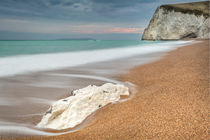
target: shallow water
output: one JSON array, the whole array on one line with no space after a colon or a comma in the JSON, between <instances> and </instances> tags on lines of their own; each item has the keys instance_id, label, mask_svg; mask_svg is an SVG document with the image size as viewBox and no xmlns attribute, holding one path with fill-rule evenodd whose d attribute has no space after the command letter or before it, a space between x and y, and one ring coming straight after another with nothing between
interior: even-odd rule
<instances>
[{"instance_id":1,"label":"shallow water","mask_svg":"<svg viewBox=\"0 0 210 140\"><path fill-rule=\"evenodd\" d=\"M41 59L43 54L29 56L23 55L19 58L19 56L9 56L0 58L0 65L3 66L0 70L0 132L2 136L9 135L9 136L36 135L57 135L74 131L75 131L84 127L94 118L90 117L80 126L74 129L69 129L63 132L57 131L50 132L36 128L35 126L40 120L42 116L53 102L60 98L68 96L72 90L82 88L88 85L100 85L107 82L116 83L127 84L130 89L135 89L135 85L130 84L120 81L119 80L120 75L124 74L128 69L134 66L147 63L156 60L165 54L165 52L175 49L180 46L192 43L190 42L177 41L179 42L168 42L155 45L146 45L148 48L144 46L138 47L137 46L117 48L112 49L98 50L87 52L94 58L87 62L75 65L70 65L71 63L61 67L57 65L63 61L53 63L57 67L44 67L45 65L41 64ZM55 57L63 57L63 54L67 56L67 60L72 57L72 61L78 62L77 58L87 59L89 56L80 55L80 52L68 52L69 53L47 54L47 58L52 59ZM26 61L25 63L19 64L9 58L15 58L16 59L29 58L34 59L39 58L37 62L42 69L36 69L31 71L30 63ZM7 69L16 71L16 73L4 73ZM29 67L22 69L24 65ZM73 53L76 57L70 56ZM4 67L4 63L8 65ZM135 93L135 90L130 91Z\"/></svg>"}]
</instances>

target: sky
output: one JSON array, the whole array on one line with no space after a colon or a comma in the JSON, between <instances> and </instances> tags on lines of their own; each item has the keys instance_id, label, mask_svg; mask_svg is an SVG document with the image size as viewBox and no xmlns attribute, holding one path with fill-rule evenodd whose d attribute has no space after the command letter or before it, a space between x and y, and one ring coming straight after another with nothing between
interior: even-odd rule
<instances>
[{"instance_id":1,"label":"sky","mask_svg":"<svg viewBox=\"0 0 210 140\"><path fill-rule=\"evenodd\" d=\"M0 40L36 40L43 39L41 40L56 39L69 39L86 38L111 40L115 39L120 40L135 40L140 39L142 34L144 30L147 26L155 11L158 6L164 4L180 3L202 1L200 0L0 0Z\"/></svg>"}]
</instances>

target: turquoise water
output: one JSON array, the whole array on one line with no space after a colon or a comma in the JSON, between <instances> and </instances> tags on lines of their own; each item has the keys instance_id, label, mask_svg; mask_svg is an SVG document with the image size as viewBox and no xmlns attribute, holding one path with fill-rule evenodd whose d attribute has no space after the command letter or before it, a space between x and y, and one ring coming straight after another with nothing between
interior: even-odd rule
<instances>
[{"instance_id":1,"label":"turquoise water","mask_svg":"<svg viewBox=\"0 0 210 140\"><path fill-rule=\"evenodd\" d=\"M0 41L0 77L10 76L15 75L26 73L42 71L60 69L93 63L97 63L106 61L110 61L118 59L127 58L137 56L142 56L148 54L168 51L182 44L185 44L185 41L166 42L162 41L155 41L121 40L59 40L54 41Z\"/></svg>"},{"instance_id":2,"label":"turquoise water","mask_svg":"<svg viewBox=\"0 0 210 140\"><path fill-rule=\"evenodd\" d=\"M0 57L11 56L20 55L24 55L49 53L68 52L78 51L87 50L96 50L103 49L118 48L123 47L121 48L127 47L145 44L151 44L158 43L158 41L153 42L151 41L130 40L57 40L51 41L53 40L49 41L0 41Z\"/></svg>"}]
</instances>

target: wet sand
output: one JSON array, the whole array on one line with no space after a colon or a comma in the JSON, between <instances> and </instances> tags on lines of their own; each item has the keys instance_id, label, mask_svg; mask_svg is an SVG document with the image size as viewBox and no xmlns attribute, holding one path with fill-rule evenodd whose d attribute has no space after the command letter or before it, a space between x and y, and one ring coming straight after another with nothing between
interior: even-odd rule
<instances>
[{"instance_id":1,"label":"wet sand","mask_svg":"<svg viewBox=\"0 0 210 140\"><path fill-rule=\"evenodd\" d=\"M45 71L30 73L26 73L13 76L9 77L0 77L0 137L20 137L28 135L42 135L44 131L39 129L35 127L40 121L42 117L49 108L51 104L59 99L70 96L71 91L75 89L79 89L87 86L91 84L94 85L101 85L108 82L115 83L122 83L120 80L120 75L127 71L129 69L137 65L141 65L156 60L166 53L162 52L153 53L147 54L109 61L105 61L98 63L91 63L75 67L71 67L63 69ZM70 129L63 131L55 131L47 130L47 132L53 132L45 134L44 135L59 135L54 132L60 132L71 133L68 131L74 131L84 127L95 117L92 114L87 120L76 128Z\"/></svg>"},{"instance_id":2,"label":"wet sand","mask_svg":"<svg viewBox=\"0 0 210 140\"><path fill-rule=\"evenodd\" d=\"M155 62L136 67L130 70L125 74L121 76L121 80L131 82L137 85L138 91L132 98L125 102L117 104L111 104L99 110L93 120L88 125L88 126L76 132L59 136L49 137L31 137L19 138L22 139L80 139L82 140L87 139L101 139L99 140L108 139L168 139L208 139L208 113L209 93L209 40L205 40L198 44L195 44L183 47L169 53L163 58Z\"/></svg>"}]
</instances>

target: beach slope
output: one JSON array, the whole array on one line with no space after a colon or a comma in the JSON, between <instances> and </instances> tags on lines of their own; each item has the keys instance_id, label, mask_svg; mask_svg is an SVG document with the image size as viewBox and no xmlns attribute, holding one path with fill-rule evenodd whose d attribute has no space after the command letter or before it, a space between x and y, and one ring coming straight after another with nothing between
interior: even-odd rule
<instances>
[{"instance_id":1,"label":"beach slope","mask_svg":"<svg viewBox=\"0 0 210 140\"><path fill-rule=\"evenodd\" d=\"M132 98L125 102L117 104L111 104L100 109L91 123L83 129L73 133L52 137L31 137L31 139L75 139L80 140L88 139L86 140L99 139L101 140L106 139L130 139L201 139L208 139L208 117L209 89L209 84L208 80L209 76L209 40L204 40L199 43L182 47L169 53L163 58L155 62L131 69L127 74L121 77L123 81L129 81L137 85L138 92ZM29 140L29 137L24 138Z\"/></svg>"}]
</instances>

